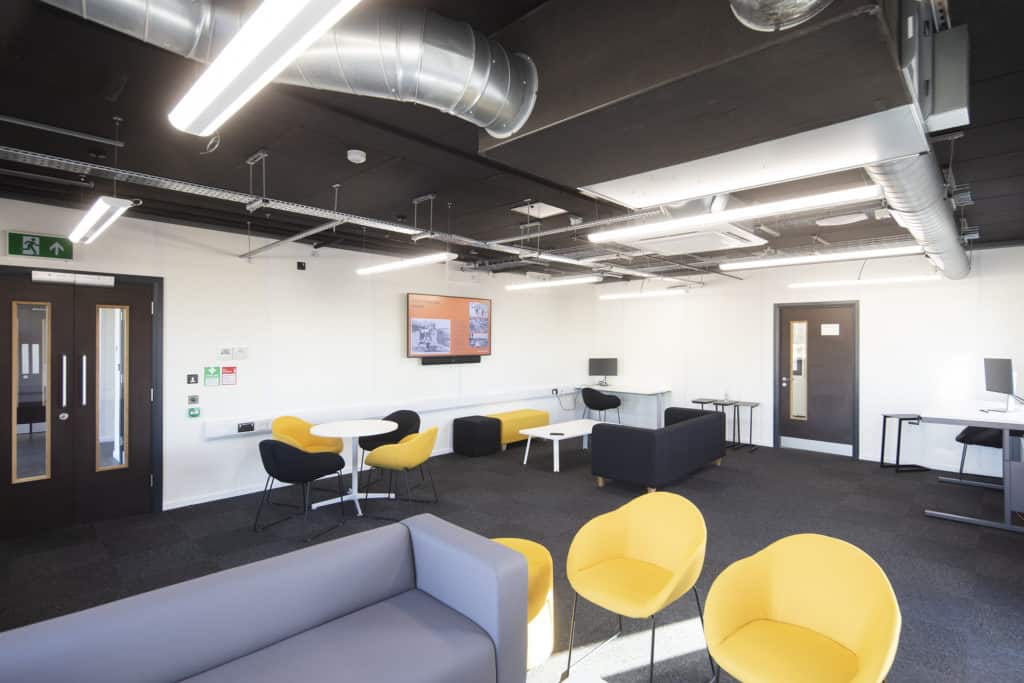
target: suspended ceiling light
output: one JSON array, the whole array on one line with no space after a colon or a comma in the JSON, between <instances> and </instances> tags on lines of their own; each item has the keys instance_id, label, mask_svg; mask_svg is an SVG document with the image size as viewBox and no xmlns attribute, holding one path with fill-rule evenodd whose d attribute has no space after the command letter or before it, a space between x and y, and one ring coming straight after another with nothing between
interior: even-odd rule
<instances>
[{"instance_id":1,"label":"suspended ceiling light","mask_svg":"<svg viewBox=\"0 0 1024 683\"><path fill-rule=\"evenodd\" d=\"M787 257L765 258L728 262L719 265L720 270L727 271L776 267L818 263L880 258L923 254L923 248L917 244L905 246L868 249L849 251L830 252Z\"/></svg>"},{"instance_id":2,"label":"suspended ceiling light","mask_svg":"<svg viewBox=\"0 0 1024 683\"><path fill-rule=\"evenodd\" d=\"M811 19L830 5L834 0L731 0L732 10L737 19L748 28L759 31L770 32L780 31L795 27Z\"/></svg>"},{"instance_id":3,"label":"suspended ceiling light","mask_svg":"<svg viewBox=\"0 0 1024 683\"><path fill-rule=\"evenodd\" d=\"M577 285L598 283L603 279L599 276L592 275L586 276L571 277L536 281L507 285L506 290L512 291Z\"/></svg>"},{"instance_id":4,"label":"suspended ceiling light","mask_svg":"<svg viewBox=\"0 0 1024 683\"><path fill-rule=\"evenodd\" d=\"M929 275L907 276L869 278L853 280L817 281L792 283L787 286L793 289L803 289L825 287L837 287L867 285L892 284L897 284L921 282L937 281L943 278L938 274L933 274Z\"/></svg>"},{"instance_id":5,"label":"suspended ceiling light","mask_svg":"<svg viewBox=\"0 0 1024 683\"><path fill-rule=\"evenodd\" d=\"M439 252L422 256L410 258L358 269L355 271L357 275L369 275L439 263L445 262L457 258L456 254L449 252Z\"/></svg>"},{"instance_id":6,"label":"suspended ceiling light","mask_svg":"<svg viewBox=\"0 0 1024 683\"><path fill-rule=\"evenodd\" d=\"M360 0L264 0L169 115L170 123L180 130L200 136L210 136L264 87L274 79L300 54L358 4Z\"/></svg>"},{"instance_id":7,"label":"suspended ceiling light","mask_svg":"<svg viewBox=\"0 0 1024 683\"><path fill-rule=\"evenodd\" d=\"M688 294L689 288L671 288L673 289L652 290L606 294L599 295L599 300L616 300L646 298L655 298L676 296Z\"/></svg>"},{"instance_id":8,"label":"suspended ceiling light","mask_svg":"<svg viewBox=\"0 0 1024 683\"><path fill-rule=\"evenodd\" d=\"M673 218L646 224L590 233L588 239L596 243L614 241L621 242L658 237L731 223L753 220L769 217L877 200L882 197L882 189L876 185L867 185L849 189L770 202L679 218Z\"/></svg>"},{"instance_id":9,"label":"suspended ceiling light","mask_svg":"<svg viewBox=\"0 0 1024 683\"><path fill-rule=\"evenodd\" d=\"M827 217L815 220L815 224L822 227L833 227L849 225L868 220L869 216L865 213L861 212L856 212L842 215Z\"/></svg>"},{"instance_id":10,"label":"suspended ceiling light","mask_svg":"<svg viewBox=\"0 0 1024 683\"><path fill-rule=\"evenodd\" d=\"M90 244L94 241L129 208L134 205L135 201L107 196L100 196L69 235L69 240L73 243L78 243L84 240L84 244Z\"/></svg>"}]
</instances>

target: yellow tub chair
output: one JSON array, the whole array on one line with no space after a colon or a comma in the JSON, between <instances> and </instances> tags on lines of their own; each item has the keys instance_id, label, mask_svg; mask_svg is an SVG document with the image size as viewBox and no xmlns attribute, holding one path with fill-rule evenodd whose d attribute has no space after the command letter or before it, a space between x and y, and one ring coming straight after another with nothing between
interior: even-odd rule
<instances>
[{"instance_id":1,"label":"yellow tub chair","mask_svg":"<svg viewBox=\"0 0 1024 683\"><path fill-rule=\"evenodd\" d=\"M519 552L526 558L528 570L527 601L527 669L532 669L544 663L552 654L554 643L553 597L553 561L550 553L543 545L527 539L517 538L493 538L494 541Z\"/></svg>"},{"instance_id":2,"label":"yellow tub chair","mask_svg":"<svg viewBox=\"0 0 1024 683\"><path fill-rule=\"evenodd\" d=\"M891 584L878 564L860 549L842 540L815 534L800 534L779 540L755 554L731 564L715 580L706 599L705 630L709 651L720 668L744 683L880 683L887 675L897 651L902 618Z\"/></svg>"},{"instance_id":3,"label":"yellow tub chair","mask_svg":"<svg viewBox=\"0 0 1024 683\"><path fill-rule=\"evenodd\" d=\"M388 472L388 494L393 493L394 473L402 473L406 486L406 500L414 502L438 502L437 490L429 465L429 460L435 445L438 432L438 427L432 427L426 431L406 436L399 443L380 446L369 453L364 459L365 464ZM409 472L419 469L423 479L424 470L433 490L433 501L412 499L412 488L409 478ZM395 495L399 498L399 492L394 490Z\"/></svg>"},{"instance_id":4,"label":"yellow tub chair","mask_svg":"<svg viewBox=\"0 0 1024 683\"><path fill-rule=\"evenodd\" d=\"M342 453L344 445L342 439L321 437L311 435L311 429L314 425L300 418L293 416L283 416L274 419L271 426L273 439L287 444L309 453Z\"/></svg>"},{"instance_id":5,"label":"yellow tub chair","mask_svg":"<svg viewBox=\"0 0 1024 683\"><path fill-rule=\"evenodd\" d=\"M576 609L579 596L619 616L619 632L590 652L595 651L622 633L622 617L651 620L651 654L649 679L653 680L656 615L692 589L699 613L702 617L700 599L695 586L703 567L707 537L705 522L699 510L687 498L667 492L656 492L643 495L613 511L592 519L579 530L569 548L566 570L568 580L575 592L570 623L570 640L567 666L560 680L567 679L571 668Z\"/></svg>"}]
</instances>

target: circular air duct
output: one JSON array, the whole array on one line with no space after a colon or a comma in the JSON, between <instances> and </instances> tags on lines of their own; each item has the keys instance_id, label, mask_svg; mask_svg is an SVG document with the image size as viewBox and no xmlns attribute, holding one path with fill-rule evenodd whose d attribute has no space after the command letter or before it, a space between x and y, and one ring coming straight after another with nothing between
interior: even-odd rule
<instances>
[{"instance_id":1,"label":"circular air duct","mask_svg":"<svg viewBox=\"0 0 1024 683\"><path fill-rule=\"evenodd\" d=\"M783 31L799 25L811 19L829 6L834 0L730 0L733 13L739 21L750 29L766 32Z\"/></svg>"}]
</instances>

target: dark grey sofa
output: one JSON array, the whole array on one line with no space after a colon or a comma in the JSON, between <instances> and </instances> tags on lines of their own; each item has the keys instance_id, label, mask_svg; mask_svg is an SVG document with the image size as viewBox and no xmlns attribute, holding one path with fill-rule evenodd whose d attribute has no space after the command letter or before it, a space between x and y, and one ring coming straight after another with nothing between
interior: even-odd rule
<instances>
[{"instance_id":1,"label":"dark grey sofa","mask_svg":"<svg viewBox=\"0 0 1024 683\"><path fill-rule=\"evenodd\" d=\"M668 408L665 412L665 428L649 429L606 423L595 425L590 439L592 472L600 480L609 479L631 483L657 489L679 480L725 455L725 417L722 413L681 408Z\"/></svg>"},{"instance_id":2,"label":"dark grey sofa","mask_svg":"<svg viewBox=\"0 0 1024 683\"><path fill-rule=\"evenodd\" d=\"M207 683L282 681L468 682L524 683L526 648L527 563L521 554L430 515L420 515L398 523L0 634L0 681L127 683L187 681Z\"/></svg>"}]
</instances>

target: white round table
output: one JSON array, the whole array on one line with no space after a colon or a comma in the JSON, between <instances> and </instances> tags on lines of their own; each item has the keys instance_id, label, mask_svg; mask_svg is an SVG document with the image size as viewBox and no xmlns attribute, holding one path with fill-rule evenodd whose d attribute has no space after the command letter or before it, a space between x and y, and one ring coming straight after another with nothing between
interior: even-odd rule
<instances>
[{"instance_id":1,"label":"white round table","mask_svg":"<svg viewBox=\"0 0 1024 683\"><path fill-rule=\"evenodd\" d=\"M362 457L359 441L359 437L379 435L392 432L398 429L398 423L389 420L373 419L345 420L319 424L312 427L310 431L312 435L320 437L350 439L351 443L352 463L351 486L349 491L345 496L321 501L313 505L313 509L339 502L353 500L357 515L362 516L362 512L359 500L358 479L362 464ZM368 494L369 498L388 498L391 494L384 493Z\"/></svg>"}]
</instances>

